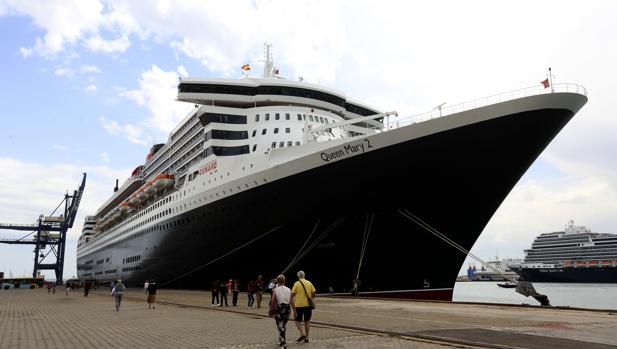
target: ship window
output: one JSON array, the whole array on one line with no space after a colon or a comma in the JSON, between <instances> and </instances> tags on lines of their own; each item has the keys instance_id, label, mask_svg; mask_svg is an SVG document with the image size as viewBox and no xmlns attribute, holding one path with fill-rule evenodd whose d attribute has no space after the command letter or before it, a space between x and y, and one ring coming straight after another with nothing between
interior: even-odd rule
<instances>
[{"instance_id":1,"label":"ship window","mask_svg":"<svg viewBox=\"0 0 617 349\"><path fill-rule=\"evenodd\" d=\"M329 124L329 121L326 117L325 119L325 123L328 124Z\"/></svg>"},{"instance_id":2,"label":"ship window","mask_svg":"<svg viewBox=\"0 0 617 349\"><path fill-rule=\"evenodd\" d=\"M280 118L280 114L279 113L275 113L275 120L279 120Z\"/></svg>"},{"instance_id":3,"label":"ship window","mask_svg":"<svg viewBox=\"0 0 617 349\"><path fill-rule=\"evenodd\" d=\"M269 121L270 117L270 114L265 114L265 120L268 121Z\"/></svg>"},{"instance_id":4,"label":"ship window","mask_svg":"<svg viewBox=\"0 0 617 349\"><path fill-rule=\"evenodd\" d=\"M262 131L262 135L265 135L267 131L267 129L263 129Z\"/></svg>"},{"instance_id":5,"label":"ship window","mask_svg":"<svg viewBox=\"0 0 617 349\"><path fill-rule=\"evenodd\" d=\"M252 151L255 152L256 150L257 144L254 144Z\"/></svg>"},{"instance_id":6,"label":"ship window","mask_svg":"<svg viewBox=\"0 0 617 349\"><path fill-rule=\"evenodd\" d=\"M204 113L199 117L201 122L203 126L205 126L212 122L216 123L239 124L247 124L247 119L246 115L234 115L230 114L210 113Z\"/></svg>"},{"instance_id":7,"label":"ship window","mask_svg":"<svg viewBox=\"0 0 617 349\"><path fill-rule=\"evenodd\" d=\"M290 128L286 128L285 132L288 133L290 133Z\"/></svg>"},{"instance_id":8,"label":"ship window","mask_svg":"<svg viewBox=\"0 0 617 349\"><path fill-rule=\"evenodd\" d=\"M312 115L309 115L309 119L310 121L314 121L314 120Z\"/></svg>"},{"instance_id":9,"label":"ship window","mask_svg":"<svg viewBox=\"0 0 617 349\"><path fill-rule=\"evenodd\" d=\"M274 133L277 134L279 130L279 128L274 128Z\"/></svg>"},{"instance_id":10,"label":"ship window","mask_svg":"<svg viewBox=\"0 0 617 349\"><path fill-rule=\"evenodd\" d=\"M287 147L292 147L293 144L292 141L288 141L287 143Z\"/></svg>"},{"instance_id":11,"label":"ship window","mask_svg":"<svg viewBox=\"0 0 617 349\"><path fill-rule=\"evenodd\" d=\"M211 130L206 133L206 140L211 139L209 138L216 139L228 139L232 140L243 139L247 139L248 137L248 132L246 131L239 131L219 130Z\"/></svg>"},{"instance_id":12,"label":"ship window","mask_svg":"<svg viewBox=\"0 0 617 349\"><path fill-rule=\"evenodd\" d=\"M302 115L301 114L297 114L298 121L302 121Z\"/></svg>"},{"instance_id":13,"label":"ship window","mask_svg":"<svg viewBox=\"0 0 617 349\"><path fill-rule=\"evenodd\" d=\"M256 114L255 117L255 122L259 122L259 114Z\"/></svg>"},{"instance_id":14,"label":"ship window","mask_svg":"<svg viewBox=\"0 0 617 349\"><path fill-rule=\"evenodd\" d=\"M280 142L279 145L279 147L284 147L284 142Z\"/></svg>"},{"instance_id":15,"label":"ship window","mask_svg":"<svg viewBox=\"0 0 617 349\"><path fill-rule=\"evenodd\" d=\"M288 113L285 114L285 119L288 120L290 120L290 114Z\"/></svg>"},{"instance_id":16,"label":"ship window","mask_svg":"<svg viewBox=\"0 0 617 349\"><path fill-rule=\"evenodd\" d=\"M300 141L296 141L295 144L297 146L299 146L301 144Z\"/></svg>"},{"instance_id":17,"label":"ship window","mask_svg":"<svg viewBox=\"0 0 617 349\"><path fill-rule=\"evenodd\" d=\"M249 145L243 145L241 146L228 147L216 146L212 146L212 151L215 155L220 156L230 156L235 155L248 154L250 149L249 150Z\"/></svg>"},{"instance_id":18,"label":"ship window","mask_svg":"<svg viewBox=\"0 0 617 349\"><path fill-rule=\"evenodd\" d=\"M319 117L321 123L325 123L323 117Z\"/></svg>"},{"instance_id":19,"label":"ship window","mask_svg":"<svg viewBox=\"0 0 617 349\"><path fill-rule=\"evenodd\" d=\"M273 149L276 148L276 144L278 144L276 142L272 142L271 148Z\"/></svg>"},{"instance_id":20,"label":"ship window","mask_svg":"<svg viewBox=\"0 0 617 349\"><path fill-rule=\"evenodd\" d=\"M255 137L256 135L256 130L253 130L252 137Z\"/></svg>"}]
</instances>

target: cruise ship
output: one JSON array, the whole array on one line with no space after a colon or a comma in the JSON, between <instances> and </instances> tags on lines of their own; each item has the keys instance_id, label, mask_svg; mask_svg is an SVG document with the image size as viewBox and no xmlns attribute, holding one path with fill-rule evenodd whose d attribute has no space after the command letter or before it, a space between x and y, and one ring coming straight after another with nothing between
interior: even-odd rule
<instances>
[{"instance_id":1,"label":"cruise ship","mask_svg":"<svg viewBox=\"0 0 617 349\"><path fill-rule=\"evenodd\" d=\"M548 90L541 86L517 90L404 119L350 98L338 91L305 82L282 79L267 48L263 76L234 79L186 78L179 82L177 100L194 104L195 108L172 130L166 143L154 145L146 158L114 192L86 222L77 250L78 277L104 283L121 277L130 286L155 278L161 287L207 288L212 280L235 278L244 285L259 274L268 279L284 272L289 277L302 269L320 293L389 297L451 300L456 277L466 257L402 214L409 212L468 251L505 197L546 146L587 101L585 88L574 84L555 84Z\"/></svg>"},{"instance_id":2,"label":"cruise ship","mask_svg":"<svg viewBox=\"0 0 617 349\"><path fill-rule=\"evenodd\" d=\"M583 226L577 226L570 220L563 231L541 234L534 241L530 249L525 250L525 258L523 263L508 266L521 277L528 281L539 282L590 283L617 283L617 234L595 233Z\"/></svg>"}]
</instances>

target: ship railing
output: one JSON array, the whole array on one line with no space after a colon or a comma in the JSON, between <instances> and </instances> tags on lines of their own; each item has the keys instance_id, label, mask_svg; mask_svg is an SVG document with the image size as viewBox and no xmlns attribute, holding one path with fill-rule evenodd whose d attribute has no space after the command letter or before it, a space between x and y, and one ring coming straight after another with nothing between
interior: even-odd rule
<instances>
[{"instance_id":1,"label":"ship railing","mask_svg":"<svg viewBox=\"0 0 617 349\"><path fill-rule=\"evenodd\" d=\"M523 88L473 100L466 102L448 106L442 105L433 109L432 111L403 118L396 120L390 119L387 123L387 129L394 129L412 124L437 118L473 109L521 98L537 95L556 93L575 93L587 96L587 91L585 87L581 85L573 83L556 83L547 88L542 85Z\"/></svg>"}]
</instances>

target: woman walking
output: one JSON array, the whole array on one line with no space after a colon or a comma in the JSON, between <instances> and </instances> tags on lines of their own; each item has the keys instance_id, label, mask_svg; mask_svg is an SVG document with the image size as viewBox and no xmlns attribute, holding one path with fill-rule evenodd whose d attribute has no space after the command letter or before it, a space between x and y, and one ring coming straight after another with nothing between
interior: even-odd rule
<instances>
[{"instance_id":1,"label":"woman walking","mask_svg":"<svg viewBox=\"0 0 617 349\"><path fill-rule=\"evenodd\" d=\"M278 305L274 316L279 336L279 346L286 346L286 325L289 319L290 311L291 311L290 304L291 290L285 286L285 275L280 275L276 278L277 286L272 291L272 297L271 301Z\"/></svg>"}]
</instances>

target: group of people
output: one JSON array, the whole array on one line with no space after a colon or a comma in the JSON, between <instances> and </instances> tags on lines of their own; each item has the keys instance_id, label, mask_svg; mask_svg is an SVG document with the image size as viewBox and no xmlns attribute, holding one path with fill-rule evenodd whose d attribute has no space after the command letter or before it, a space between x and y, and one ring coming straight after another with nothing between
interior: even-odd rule
<instances>
[{"instance_id":1,"label":"group of people","mask_svg":"<svg viewBox=\"0 0 617 349\"><path fill-rule=\"evenodd\" d=\"M240 290L240 282L236 279L229 279L228 281L222 280L217 280L213 281L211 285L212 301L212 306L223 306L223 302L226 307L228 306L228 294L232 293L232 304L234 307L237 306L238 299L238 295Z\"/></svg>"},{"instance_id":2,"label":"group of people","mask_svg":"<svg viewBox=\"0 0 617 349\"><path fill-rule=\"evenodd\" d=\"M116 282L112 281L111 286L111 295L114 296L116 310L119 311L121 306L122 301L124 292L126 287L120 278ZM157 285L154 279L149 280L145 280L144 287L145 293L148 295L147 300L148 306L149 304L149 309L155 309L155 304L154 306L157 290Z\"/></svg>"},{"instance_id":3,"label":"group of people","mask_svg":"<svg viewBox=\"0 0 617 349\"><path fill-rule=\"evenodd\" d=\"M286 325L292 312L295 324L301 336L296 341L309 343L310 322L312 315L312 311L314 307L314 298L316 295L316 290L311 282L306 280L304 271L299 271L297 274L298 279L290 290L285 284L286 279L284 275L279 275L276 279L276 286L272 289L271 310L270 314L274 317L278 332L280 346L286 346Z\"/></svg>"}]
</instances>

